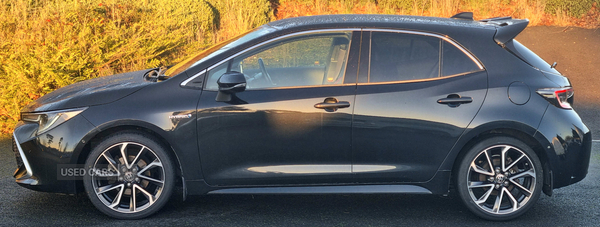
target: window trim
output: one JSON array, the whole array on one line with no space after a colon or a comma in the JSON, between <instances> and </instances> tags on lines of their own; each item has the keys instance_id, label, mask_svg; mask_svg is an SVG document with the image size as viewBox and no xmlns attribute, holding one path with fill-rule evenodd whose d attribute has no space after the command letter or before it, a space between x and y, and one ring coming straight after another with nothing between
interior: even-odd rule
<instances>
[{"instance_id":1,"label":"window trim","mask_svg":"<svg viewBox=\"0 0 600 227\"><path fill-rule=\"evenodd\" d=\"M228 61L232 59L248 52L277 41L291 37L301 35L324 32L348 32L361 31L361 28L343 28L339 29L323 29L304 31L296 32L277 37L260 43L236 53L212 65L203 71L205 71L208 73L213 69ZM189 79L183 82L187 83L203 73L201 72L189 78ZM293 88L308 87L317 86L321 87L327 85L309 85L307 86L293 86ZM268 88L252 89L253 90L262 90L277 89L277 86L272 88ZM217 90L207 89L206 88L207 83L204 84L204 89L208 91L215 91ZM181 83L182 86L185 86L185 83ZM338 85L344 85L343 83ZM289 86L284 88L290 88ZM285 87L281 87L280 89ZM352 43L349 44L352 45Z\"/></svg>"},{"instance_id":2,"label":"window trim","mask_svg":"<svg viewBox=\"0 0 600 227\"><path fill-rule=\"evenodd\" d=\"M180 85L180 86L185 87L187 84L188 83L193 80L197 77L202 75L208 72L205 68L204 70L203 70L191 77L183 81ZM204 88L204 85L203 86Z\"/></svg>"},{"instance_id":3,"label":"window trim","mask_svg":"<svg viewBox=\"0 0 600 227\"><path fill-rule=\"evenodd\" d=\"M316 85L312 85L292 86L272 87L263 88L249 89L245 90L247 91L251 91L270 90L291 89L313 88L320 87L334 87L351 86L355 86L357 85L353 83L351 84L345 84L341 83L343 84L332 84ZM217 91L215 90L205 90L208 91Z\"/></svg>"},{"instance_id":4,"label":"window trim","mask_svg":"<svg viewBox=\"0 0 600 227\"><path fill-rule=\"evenodd\" d=\"M373 32L371 31L370 30L368 35L369 39L369 49L368 58L367 79L367 83L370 83L371 76L371 72L372 54L372 46ZM357 85L358 83L358 78L357 80ZM360 75L359 76L360 78Z\"/></svg>"},{"instance_id":5,"label":"window trim","mask_svg":"<svg viewBox=\"0 0 600 227\"><path fill-rule=\"evenodd\" d=\"M395 84L399 84L412 83L423 82L440 80L452 78L466 75L474 73L482 72L485 70L480 70L478 71L473 71L456 74L451 75L442 77L429 78L421 79L407 80L395 81L375 82L366 82L357 83L358 86L367 85L376 85Z\"/></svg>"}]
</instances>

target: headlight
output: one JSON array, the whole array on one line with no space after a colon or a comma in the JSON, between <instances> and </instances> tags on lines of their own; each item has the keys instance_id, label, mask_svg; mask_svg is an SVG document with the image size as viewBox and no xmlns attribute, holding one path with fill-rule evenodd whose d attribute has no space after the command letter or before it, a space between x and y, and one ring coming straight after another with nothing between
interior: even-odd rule
<instances>
[{"instance_id":1,"label":"headlight","mask_svg":"<svg viewBox=\"0 0 600 227\"><path fill-rule=\"evenodd\" d=\"M32 113L22 113L20 118L24 121L38 123L39 127L37 133L38 135L55 127L70 119L84 111L87 107L82 108L72 109L53 111L48 112Z\"/></svg>"}]
</instances>

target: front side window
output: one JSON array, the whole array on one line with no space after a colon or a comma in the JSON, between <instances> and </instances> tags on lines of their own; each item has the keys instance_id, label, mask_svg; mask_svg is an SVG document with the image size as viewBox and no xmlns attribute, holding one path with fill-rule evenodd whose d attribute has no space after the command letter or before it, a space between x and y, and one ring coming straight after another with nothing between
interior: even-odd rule
<instances>
[{"instance_id":1,"label":"front side window","mask_svg":"<svg viewBox=\"0 0 600 227\"><path fill-rule=\"evenodd\" d=\"M294 36L276 41L252 50L234 58L210 70L206 90L218 90L216 80L226 72L235 71L243 73L247 80L246 90L282 87L289 87L322 85L339 84L343 83L345 67L347 59L351 37L351 32L321 32Z\"/></svg>"}]
</instances>

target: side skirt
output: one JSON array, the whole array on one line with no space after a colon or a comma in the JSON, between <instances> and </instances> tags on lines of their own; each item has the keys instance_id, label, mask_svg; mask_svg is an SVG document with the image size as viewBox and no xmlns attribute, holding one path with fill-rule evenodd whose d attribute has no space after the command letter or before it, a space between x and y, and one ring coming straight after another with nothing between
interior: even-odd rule
<instances>
[{"instance_id":1,"label":"side skirt","mask_svg":"<svg viewBox=\"0 0 600 227\"><path fill-rule=\"evenodd\" d=\"M351 186L313 186L291 187L263 187L241 188L235 188L221 189L208 192L208 194L369 194L386 193L390 194L395 193L424 194L432 194L432 192L422 187L411 185L355 185Z\"/></svg>"},{"instance_id":2,"label":"side skirt","mask_svg":"<svg viewBox=\"0 0 600 227\"><path fill-rule=\"evenodd\" d=\"M425 194L448 195L451 173L450 171L438 171L433 178L426 182L410 184L349 184L327 185L317 185L285 186L281 185L277 186L229 186L221 187L208 185L204 180L189 180L185 181L184 188L186 195L225 194L394 194L398 193L415 194Z\"/></svg>"}]
</instances>

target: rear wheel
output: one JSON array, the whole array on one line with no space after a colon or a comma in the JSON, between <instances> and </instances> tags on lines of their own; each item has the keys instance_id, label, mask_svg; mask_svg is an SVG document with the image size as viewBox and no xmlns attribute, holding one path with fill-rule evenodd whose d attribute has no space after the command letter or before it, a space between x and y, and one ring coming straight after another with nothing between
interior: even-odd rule
<instances>
[{"instance_id":1,"label":"rear wheel","mask_svg":"<svg viewBox=\"0 0 600 227\"><path fill-rule=\"evenodd\" d=\"M157 143L151 137L136 133L117 133L106 138L93 149L86 162L86 169L91 170L84 177L85 190L94 206L104 213L112 217L122 219L137 219L146 217L154 213L164 206L173 191L175 177L172 162L164 147Z\"/></svg>"},{"instance_id":2,"label":"rear wheel","mask_svg":"<svg viewBox=\"0 0 600 227\"><path fill-rule=\"evenodd\" d=\"M500 221L513 219L521 215L531 208L540 196L543 180L542 165L538 157L532 149L524 143L511 137L493 137L480 142L465 153L458 167L456 178L457 191L465 205L475 214L485 219Z\"/></svg>"}]
</instances>

